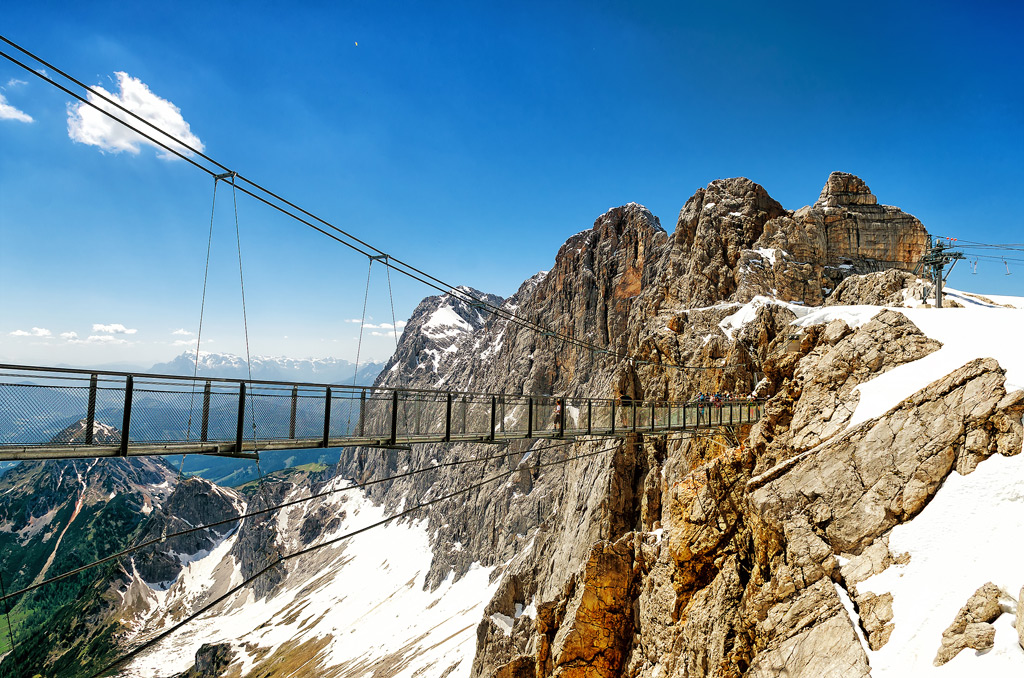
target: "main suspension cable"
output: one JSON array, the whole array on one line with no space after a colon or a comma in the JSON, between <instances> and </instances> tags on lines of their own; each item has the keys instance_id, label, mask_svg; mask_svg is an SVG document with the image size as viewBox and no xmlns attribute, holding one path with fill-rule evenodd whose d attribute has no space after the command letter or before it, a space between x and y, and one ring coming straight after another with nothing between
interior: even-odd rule
<instances>
[{"instance_id":1,"label":"main suspension cable","mask_svg":"<svg viewBox=\"0 0 1024 678\"><path fill-rule=\"evenodd\" d=\"M632 359L637 363L684 370L723 370L736 366L700 366L676 365L632 358L625 354L578 339L517 315L448 283L412 265L388 255L381 250L238 173L227 170L233 177L245 182L258 191L318 222L343 237L333 234L264 197L239 185L237 190L298 221L367 257L386 258L385 265L446 295L470 305L489 309L492 314L531 331L548 334L570 345L625 360ZM213 176L219 174L194 160L189 154L194 154L224 170L225 166L149 121L142 118L106 95L70 76L0 34L1 40L48 67L87 91L96 98L102 100L142 122L187 151L182 151L137 128L126 120L78 94L1 50L1 56L138 134L147 140Z\"/></svg>"}]
</instances>

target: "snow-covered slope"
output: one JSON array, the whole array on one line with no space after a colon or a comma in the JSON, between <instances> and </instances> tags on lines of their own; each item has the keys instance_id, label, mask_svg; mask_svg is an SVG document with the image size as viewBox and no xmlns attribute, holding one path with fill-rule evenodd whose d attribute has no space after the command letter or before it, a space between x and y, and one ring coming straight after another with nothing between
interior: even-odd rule
<instances>
[{"instance_id":1,"label":"snow-covered slope","mask_svg":"<svg viewBox=\"0 0 1024 678\"><path fill-rule=\"evenodd\" d=\"M243 676L262 667L285 664L303 668L297 675L365 676L378 669L386 676L469 676L476 640L476 626L498 583L489 581L493 568L474 567L456 582L452 575L433 591L423 589L432 558L427 521L395 521L278 566L288 572L283 586L267 597L256 599L251 589L244 589L210 614L186 626L134 662L122 675L142 677L182 672L194 663L196 651L204 644L228 643L241 664ZM170 626L188 609L242 581L242 574L235 554L237 537L232 536L206 558L190 563L167 592L152 590L136 582L148 603L135 621L136 627L146 626L146 637ZM326 500L294 506L278 515L279 545L286 553L323 543L385 518L384 510L356 491L336 493ZM314 510L326 509L341 519L310 541L301 528ZM320 491L344 488L348 482L337 478ZM308 488L294 490L285 500L308 495Z\"/></svg>"}]
</instances>

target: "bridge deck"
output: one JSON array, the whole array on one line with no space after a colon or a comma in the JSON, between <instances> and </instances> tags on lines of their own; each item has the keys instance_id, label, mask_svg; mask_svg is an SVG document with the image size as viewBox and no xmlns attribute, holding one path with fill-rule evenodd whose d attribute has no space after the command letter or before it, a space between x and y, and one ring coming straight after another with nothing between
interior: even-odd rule
<instances>
[{"instance_id":1,"label":"bridge deck","mask_svg":"<svg viewBox=\"0 0 1024 678\"><path fill-rule=\"evenodd\" d=\"M0 461L21 459L82 458L192 453L254 459L258 451L349 446L400 447L416 443L457 442L501 443L508 440L538 438L576 439L591 436L616 436L637 433L663 433L749 424L760 418L761 401L728 402L717 405L663 401L625 402L608 399L544 395L519 395L256 380L244 380L9 365L0 365Z\"/></svg>"}]
</instances>

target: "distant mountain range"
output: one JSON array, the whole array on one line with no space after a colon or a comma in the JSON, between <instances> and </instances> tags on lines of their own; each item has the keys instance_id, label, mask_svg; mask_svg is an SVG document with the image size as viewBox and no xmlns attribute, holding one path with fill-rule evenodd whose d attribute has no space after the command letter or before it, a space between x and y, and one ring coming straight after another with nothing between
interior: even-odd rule
<instances>
[{"instance_id":1,"label":"distant mountain range","mask_svg":"<svg viewBox=\"0 0 1024 678\"><path fill-rule=\"evenodd\" d=\"M298 359L286 357L252 356L251 363L253 379L331 383L352 383L355 373L355 383L361 385L373 384L384 363L374 362L361 363L356 374L354 363L338 358L314 358ZM227 353L199 352L198 375L231 378L249 378L249 369L245 357ZM148 371L156 373L191 376L196 368L195 351L186 351L170 361L153 365Z\"/></svg>"}]
</instances>

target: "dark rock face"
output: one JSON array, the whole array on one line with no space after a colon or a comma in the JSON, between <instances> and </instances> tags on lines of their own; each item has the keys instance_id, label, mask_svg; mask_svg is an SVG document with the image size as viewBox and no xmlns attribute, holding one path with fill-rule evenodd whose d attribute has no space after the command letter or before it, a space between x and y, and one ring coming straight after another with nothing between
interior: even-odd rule
<instances>
[{"instance_id":1,"label":"dark rock face","mask_svg":"<svg viewBox=\"0 0 1024 678\"><path fill-rule=\"evenodd\" d=\"M203 644L196 653L196 661L194 666L186 672L179 674L173 678L220 678L225 675L236 654L226 642L218 644Z\"/></svg>"},{"instance_id":2,"label":"dark rock face","mask_svg":"<svg viewBox=\"0 0 1024 678\"><path fill-rule=\"evenodd\" d=\"M244 505L238 494L232 490L221 488L208 481L198 478L187 478L176 484L174 490L163 506L152 515L147 527L137 541L142 542L160 538L168 534L183 531L197 525L204 525L240 516ZM203 556L213 550L222 540L238 527L237 521L172 538L160 545L143 550L134 559L135 566L143 580L149 583L169 585L178 575L186 563Z\"/></svg>"}]
</instances>

